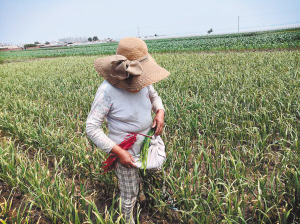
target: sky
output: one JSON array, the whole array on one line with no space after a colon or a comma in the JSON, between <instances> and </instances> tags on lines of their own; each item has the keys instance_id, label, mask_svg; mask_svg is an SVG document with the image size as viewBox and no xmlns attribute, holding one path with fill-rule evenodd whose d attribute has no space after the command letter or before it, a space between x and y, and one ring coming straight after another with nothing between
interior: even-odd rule
<instances>
[{"instance_id":1,"label":"sky","mask_svg":"<svg viewBox=\"0 0 300 224\"><path fill-rule=\"evenodd\" d=\"M134 36L167 35L204 34L212 27L215 33L220 32L237 32L238 26L238 15L240 31L244 29L266 27L279 25L300 24L300 0L208 0L204 1L200 0L150 0L146 1L134 0L0 0L0 43L24 44L33 43L37 41L41 43L57 41L61 38L74 37L91 37L96 36L100 39L111 38L118 40L127 36Z\"/></svg>"}]
</instances>

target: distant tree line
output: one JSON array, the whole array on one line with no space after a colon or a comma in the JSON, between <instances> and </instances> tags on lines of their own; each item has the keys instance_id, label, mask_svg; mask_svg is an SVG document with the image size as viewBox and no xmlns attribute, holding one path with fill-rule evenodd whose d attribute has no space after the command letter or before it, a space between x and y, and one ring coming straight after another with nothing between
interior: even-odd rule
<instances>
[{"instance_id":1,"label":"distant tree line","mask_svg":"<svg viewBox=\"0 0 300 224\"><path fill-rule=\"evenodd\" d=\"M31 47L36 47L38 45L34 44L26 44L25 43L24 48Z\"/></svg>"},{"instance_id":2,"label":"distant tree line","mask_svg":"<svg viewBox=\"0 0 300 224\"><path fill-rule=\"evenodd\" d=\"M37 41L35 42L33 43L35 44L24 44L25 49L27 47L36 47L38 43L39 44L41 44Z\"/></svg>"},{"instance_id":3,"label":"distant tree line","mask_svg":"<svg viewBox=\"0 0 300 224\"><path fill-rule=\"evenodd\" d=\"M37 41L32 44L24 44L24 48L26 49L28 47L37 47L38 43L39 44L41 43ZM93 37L94 38L90 37L88 39L89 42L94 41L98 41L99 40L97 36L93 36ZM51 43L47 41L45 43L46 45Z\"/></svg>"},{"instance_id":4,"label":"distant tree line","mask_svg":"<svg viewBox=\"0 0 300 224\"><path fill-rule=\"evenodd\" d=\"M99 40L97 36L92 37L94 38L90 37L88 39L89 42L94 41L98 41Z\"/></svg>"}]
</instances>

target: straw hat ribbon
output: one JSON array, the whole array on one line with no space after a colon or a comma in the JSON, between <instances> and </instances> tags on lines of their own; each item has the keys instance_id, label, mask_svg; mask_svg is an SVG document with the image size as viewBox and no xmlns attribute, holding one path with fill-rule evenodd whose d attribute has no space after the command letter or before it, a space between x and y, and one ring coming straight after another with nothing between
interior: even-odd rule
<instances>
[{"instance_id":1,"label":"straw hat ribbon","mask_svg":"<svg viewBox=\"0 0 300 224\"><path fill-rule=\"evenodd\" d=\"M112 57L111 58L112 69L115 71L116 74L115 75L111 74L109 75L119 80L124 80L129 78L131 76L129 75L137 76L141 75L143 71L143 67L142 67L141 63L145 62L149 60L147 55L137 60L130 61L124 56L120 55L116 55Z\"/></svg>"}]
</instances>

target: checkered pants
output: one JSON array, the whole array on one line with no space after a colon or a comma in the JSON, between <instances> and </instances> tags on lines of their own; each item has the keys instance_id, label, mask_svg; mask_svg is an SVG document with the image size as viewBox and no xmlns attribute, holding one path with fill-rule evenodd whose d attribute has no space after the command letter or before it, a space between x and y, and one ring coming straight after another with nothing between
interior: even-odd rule
<instances>
[{"instance_id":1,"label":"checkered pants","mask_svg":"<svg viewBox=\"0 0 300 224\"><path fill-rule=\"evenodd\" d=\"M138 169L134 168L128 168L124 167L119 163L117 163L116 167L116 171L118 179L121 196L122 212L124 214L126 221L126 223L134 224L135 223L133 217L133 209L135 204L139 189L139 180Z\"/></svg>"},{"instance_id":2,"label":"checkered pants","mask_svg":"<svg viewBox=\"0 0 300 224\"><path fill-rule=\"evenodd\" d=\"M134 224L133 211L136 201L139 190L140 182L139 174L139 170L135 168L128 168L124 167L118 162L116 166L116 171L118 179L120 191L121 200L122 208L122 212L124 215L127 223ZM161 168L157 168L153 169L147 170L146 175L142 175L144 180L143 185L143 190L146 197L146 193L144 187L148 188L149 184L153 184L160 188L164 191L164 185L162 181L162 175ZM153 177L155 177L155 184L153 181Z\"/></svg>"}]
</instances>

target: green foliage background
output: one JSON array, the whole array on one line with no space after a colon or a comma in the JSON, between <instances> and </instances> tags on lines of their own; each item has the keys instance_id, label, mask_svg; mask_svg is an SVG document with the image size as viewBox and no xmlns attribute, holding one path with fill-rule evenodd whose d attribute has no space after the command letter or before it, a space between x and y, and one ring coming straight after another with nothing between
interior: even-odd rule
<instances>
[{"instance_id":1,"label":"green foliage background","mask_svg":"<svg viewBox=\"0 0 300 224\"><path fill-rule=\"evenodd\" d=\"M278 52L218 53L213 54L185 53L153 53L152 55L159 64L171 72L170 77L154 85L164 102L166 109L165 130L162 137L166 143L168 158L163 168L166 191L152 188L151 193L156 206L154 219L185 223L233 223L267 223L296 221L299 213L300 163L299 132L300 128L300 51L282 51ZM105 159L105 155L88 140L85 134L85 122L95 93L102 80L93 68L93 60L100 56L78 56L43 60L2 64L0 68L0 130L15 141L3 144L0 148L0 178L22 190L34 205L40 207L46 216L55 224L60 220L65 223L96 223L115 223L118 209L112 205L107 212L98 210L95 202L102 194L102 206L107 199L116 202L113 192L118 191L116 179L113 172L102 176L101 162Z\"/></svg>"}]
</instances>

